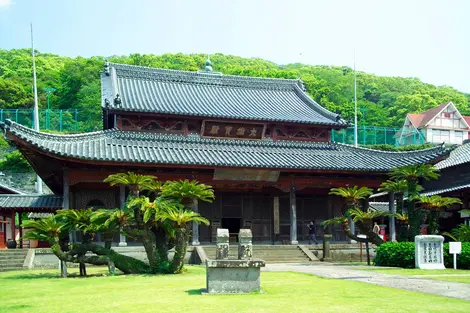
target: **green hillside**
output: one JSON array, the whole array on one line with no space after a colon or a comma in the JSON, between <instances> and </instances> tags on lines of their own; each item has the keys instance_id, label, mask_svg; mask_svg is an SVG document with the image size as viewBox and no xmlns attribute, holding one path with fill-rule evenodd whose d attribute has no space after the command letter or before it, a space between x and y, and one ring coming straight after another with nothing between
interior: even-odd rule
<instances>
[{"instance_id":1,"label":"green hillside","mask_svg":"<svg viewBox=\"0 0 470 313\"><path fill-rule=\"evenodd\" d=\"M462 113L470 115L470 95L445 86L439 87L424 83L416 78L386 77L357 72L358 94L358 106L365 109L365 124L374 126L401 127L406 112L422 112L443 102L453 101ZM103 69L104 57L72 58L37 52L37 68L40 108L46 108L46 94L41 88L52 87L57 89L51 98L51 109L78 109L81 116L87 116L86 120L80 122L77 131L100 128L101 118L99 72ZM298 64L279 65L262 59L251 59L228 55L216 54L211 56L214 70L225 74L285 78L301 78L312 98L331 111L340 112L344 118L352 120L353 106L353 73L351 68L334 66L317 66ZM31 56L28 49L19 50L0 50L0 109L29 108L33 107L33 96L31 90ZM128 56L113 56L108 58L110 61L145 66L195 71L203 67L206 56L202 54L175 54L151 55L132 54Z\"/></svg>"}]
</instances>

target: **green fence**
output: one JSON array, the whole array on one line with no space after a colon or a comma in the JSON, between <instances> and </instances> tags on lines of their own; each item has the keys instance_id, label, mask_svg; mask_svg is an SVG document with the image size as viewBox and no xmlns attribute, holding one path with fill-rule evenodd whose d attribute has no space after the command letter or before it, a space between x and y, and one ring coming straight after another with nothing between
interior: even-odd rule
<instances>
[{"instance_id":1,"label":"green fence","mask_svg":"<svg viewBox=\"0 0 470 313\"><path fill-rule=\"evenodd\" d=\"M384 144L397 146L408 145L415 145L424 144L424 135L419 131L407 131L402 129L368 126L358 127L358 145L377 145ZM332 141L341 143L354 144L354 126L339 130L333 130L331 135Z\"/></svg>"},{"instance_id":2,"label":"green fence","mask_svg":"<svg viewBox=\"0 0 470 313\"><path fill-rule=\"evenodd\" d=\"M39 124L41 131L61 132L72 133L93 131L102 129L101 122L97 123L93 123L93 119L85 114L82 113L78 110L62 110L52 109L39 110ZM33 128L34 126L34 118L33 120L34 110L30 109L0 109L0 122L9 119L25 126Z\"/></svg>"},{"instance_id":3,"label":"green fence","mask_svg":"<svg viewBox=\"0 0 470 313\"><path fill-rule=\"evenodd\" d=\"M39 119L41 131L59 132L73 133L94 131L102 129L101 120L97 117L93 118L78 110L49 110L39 110ZM396 128L389 128L379 127L363 126L358 128L358 145L372 145L385 144L398 146L424 143L424 135L418 131L404 132L400 129ZM0 109L0 121L10 119L20 124L33 128L33 117L34 111L31 109ZM354 144L354 126L339 130L332 130L332 141L341 143Z\"/></svg>"}]
</instances>

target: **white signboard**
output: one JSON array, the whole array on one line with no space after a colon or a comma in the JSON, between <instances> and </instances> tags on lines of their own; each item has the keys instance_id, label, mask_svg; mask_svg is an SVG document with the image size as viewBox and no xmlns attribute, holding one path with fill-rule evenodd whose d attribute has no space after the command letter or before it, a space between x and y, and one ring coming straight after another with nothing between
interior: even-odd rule
<instances>
[{"instance_id":1,"label":"white signboard","mask_svg":"<svg viewBox=\"0 0 470 313\"><path fill-rule=\"evenodd\" d=\"M418 236L415 236L415 267L422 269L445 269L443 258L443 243L444 239L442 236L434 235L422 235Z\"/></svg>"},{"instance_id":2,"label":"white signboard","mask_svg":"<svg viewBox=\"0 0 470 313\"><path fill-rule=\"evenodd\" d=\"M460 254L462 249L461 242L450 242L449 245L449 253L452 254Z\"/></svg>"}]
</instances>

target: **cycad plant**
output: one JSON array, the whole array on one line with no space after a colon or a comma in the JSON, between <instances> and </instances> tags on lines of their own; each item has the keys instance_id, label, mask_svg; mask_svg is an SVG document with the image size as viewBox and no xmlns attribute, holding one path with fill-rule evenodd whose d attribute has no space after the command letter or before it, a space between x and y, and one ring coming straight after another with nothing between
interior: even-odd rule
<instances>
[{"instance_id":1,"label":"cycad plant","mask_svg":"<svg viewBox=\"0 0 470 313\"><path fill-rule=\"evenodd\" d=\"M162 211L161 218L162 222L167 220L172 222L174 226L175 230L175 252L171 266L171 271L174 273L178 273L182 270L184 262L184 258L187 248L190 233L189 232L189 224L193 222L209 225L209 221L198 213L187 209L181 206L170 206Z\"/></svg>"},{"instance_id":2,"label":"cycad plant","mask_svg":"<svg viewBox=\"0 0 470 313\"><path fill-rule=\"evenodd\" d=\"M443 235L448 237L455 241L462 242L470 242L470 226L462 224L461 223L458 227L453 229L450 233L448 232L444 232Z\"/></svg>"},{"instance_id":3,"label":"cycad plant","mask_svg":"<svg viewBox=\"0 0 470 313\"><path fill-rule=\"evenodd\" d=\"M449 208L456 204L462 204L461 200L457 198L448 197L444 197L437 195L431 196L420 196L415 199L421 206L427 217L428 223L428 234L437 234L438 230L438 219L443 208Z\"/></svg>"},{"instance_id":4,"label":"cycad plant","mask_svg":"<svg viewBox=\"0 0 470 313\"><path fill-rule=\"evenodd\" d=\"M420 188L419 184L421 180L426 180L437 179L439 176L439 172L437 168L432 165L426 164L414 164L395 168L393 168L389 175L392 179L392 180L399 181L403 180L407 182L408 190L408 208L407 212L409 217L409 236L412 238L420 233L420 226L423 216L420 210L416 210L416 201L415 199L418 195Z\"/></svg>"}]
</instances>

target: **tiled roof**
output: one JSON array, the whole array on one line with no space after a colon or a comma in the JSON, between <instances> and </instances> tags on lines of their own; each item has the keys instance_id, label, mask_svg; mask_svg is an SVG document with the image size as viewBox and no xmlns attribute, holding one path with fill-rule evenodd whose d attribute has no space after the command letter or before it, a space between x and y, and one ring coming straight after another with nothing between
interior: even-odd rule
<instances>
[{"instance_id":1,"label":"tiled roof","mask_svg":"<svg viewBox=\"0 0 470 313\"><path fill-rule=\"evenodd\" d=\"M62 209L63 205L62 197L53 195L0 195L0 210L7 209Z\"/></svg>"},{"instance_id":2,"label":"tiled roof","mask_svg":"<svg viewBox=\"0 0 470 313\"><path fill-rule=\"evenodd\" d=\"M431 109L427 111L420 113L408 113L407 115L413 124L416 128L420 128L425 126L440 112L452 102L446 102L448 103L443 103L438 106ZM470 124L470 117L466 116L462 116L467 123L469 126Z\"/></svg>"},{"instance_id":3,"label":"tiled roof","mask_svg":"<svg viewBox=\"0 0 470 313\"><path fill-rule=\"evenodd\" d=\"M464 184L466 185L461 185L445 188L437 190L428 191L423 193L420 194L426 196L438 195L449 192L460 190L468 188L470 189L470 184Z\"/></svg>"},{"instance_id":4,"label":"tiled roof","mask_svg":"<svg viewBox=\"0 0 470 313\"><path fill-rule=\"evenodd\" d=\"M389 203L387 202L369 202L369 208L375 211L381 211L388 212L389 210ZM394 202L394 206L396 207L396 202Z\"/></svg>"},{"instance_id":5,"label":"tiled roof","mask_svg":"<svg viewBox=\"0 0 470 313\"><path fill-rule=\"evenodd\" d=\"M107 63L105 70L101 75L102 99L102 107L108 110L139 112L148 112L175 115L267 121L272 121L340 126L345 125L345 121L341 120L339 116L323 108L306 94L301 81L289 79L258 78L226 75L218 75L210 73L160 69L121 64ZM117 93L121 99L116 100Z\"/></svg>"},{"instance_id":6,"label":"tiled roof","mask_svg":"<svg viewBox=\"0 0 470 313\"><path fill-rule=\"evenodd\" d=\"M458 146L452 151L450 153L449 157L446 159L436 164L437 169L443 169L449 167L454 166L465 163L469 163L470 161L470 140L466 140L462 145Z\"/></svg>"},{"instance_id":7,"label":"tiled roof","mask_svg":"<svg viewBox=\"0 0 470 313\"><path fill-rule=\"evenodd\" d=\"M40 133L11 121L7 119L6 124L0 124L5 130L9 136L13 135L42 151L62 157L84 160L115 162L158 164L163 165L190 165L216 168L223 167L318 170L363 171L384 172L398 166L417 163L430 163L443 156L447 153L443 146L422 150L407 152L396 152L380 151L334 143L325 142L321 143L300 141L274 141L269 139L256 141L244 140L201 138L198 134L182 135L177 135L123 131L115 129L91 133L71 135L57 135Z\"/></svg>"},{"instance_id":8,"label":"tiled roof","mask_svg":"<svg viewBox=\"0 0 470 313\"><path fill-rule=\"evenodd\" d=\"M408 113L408 116L411 121L416 128L419 128L421 125L421 121L423 120L424 116L424 114L422 113L417 114L413 113Z\"/></svg>"},{"instance_id":9,"label":"tiled roof","mask_svg":"<svg viewBox=\"0 0 470 313\"><path fill-rule=\"evenodd\" d=\"M452 102L446 102L448 103L443 103L436 107L430 109L422 113L423 115L423 119L422 119L420 124L419 127L425 126L427 124L440 112Z\"/></svg>"},{"instance_id":10,"label":"tiled roof","mask_svg":"<svg viewBox=\"0 0 470 313\"><path fill-rule=\"evenodd\" d=\"M466 121L469 126L470 126L470 116L463 116L464 120Z\"/></svg>"},{"instance_id":11,"label":"tiled roof","mask_svg":"<svg viewBox=\"0 0 470 313\"><path fill-rule=\"evenodd\" d=\"M4 191L3 193L12 194L24 194L24 193L18 190L13 188L10 186L0 183L0 193L2 193L1 190L5 190Z\"/></svg>"}]
</instances>

